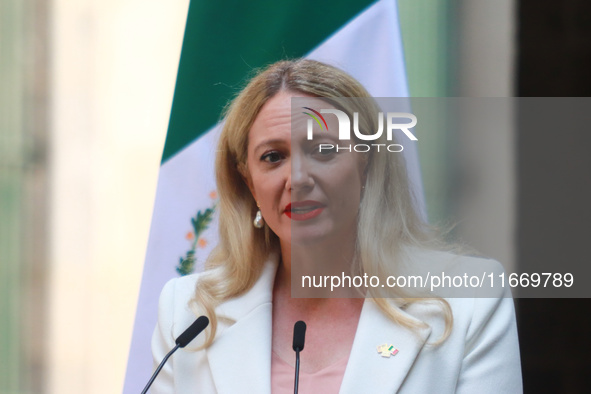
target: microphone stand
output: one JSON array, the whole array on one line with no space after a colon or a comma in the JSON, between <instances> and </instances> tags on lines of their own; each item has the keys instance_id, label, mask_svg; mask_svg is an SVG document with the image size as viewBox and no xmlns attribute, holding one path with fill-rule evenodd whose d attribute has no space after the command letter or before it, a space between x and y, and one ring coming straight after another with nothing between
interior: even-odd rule
<instances>
[{"instance_id":1,"label":"microphone stand","mask_svg":"<svg viewBox=\"0 0 591 394\"><path fill-rule=\"evenodd\" d=\"M166 362L171 356L178 348L183 348L187 345L209 325L209 319L205 316L200 316L180 335L175 339L176 346L170 351L166 355L161 362L145 387L141 393L142 394L146 394L148 390L154 381L156 377L163 367Z\"/></svg>"},{"instance_id":2,"label":"microphone stand","mask_svg":"<svg viewBox=\"0 0 591 394\"><path fill-rule=\"evenodd\" d=\"M296 354L295 373L294 393L294 394L298 394L299 373L300 361L300 350L298 349L295 350Z\"/></svg>"},{"instance_id":3,"label":"microphone stand","mask_svg":"<svg viewBox=\"0 0 591 394\"><path fill-rule=\"evenodd\" d=\"M180 346L180 344L177 344L163 359L150 379L144 389L141 393L142 394L146 394L149 388L164 365L169 358Z\"/></svg>"}]
</instances>

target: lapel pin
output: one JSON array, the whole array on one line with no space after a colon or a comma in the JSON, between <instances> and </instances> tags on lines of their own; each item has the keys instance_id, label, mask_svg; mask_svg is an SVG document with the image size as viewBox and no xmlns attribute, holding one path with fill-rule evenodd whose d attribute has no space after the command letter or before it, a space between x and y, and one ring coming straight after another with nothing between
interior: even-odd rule
<instances>
[{"instance_id":1,"label":"lapel pin","mask_svg":"<svg viewBox=\"0 0 591 394\"><path fill-rule=\"evenodd\" d=\"M394 345L383 344L378 346L377 347L377 351L382 357L389 358L396 355L396 354L400 351L393 346Z\"/></svg>"}]
</instances>

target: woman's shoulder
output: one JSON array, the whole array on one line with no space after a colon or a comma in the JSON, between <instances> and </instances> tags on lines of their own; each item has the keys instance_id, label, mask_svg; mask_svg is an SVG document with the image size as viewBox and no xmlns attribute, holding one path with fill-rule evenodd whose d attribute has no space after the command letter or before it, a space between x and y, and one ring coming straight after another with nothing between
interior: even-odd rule
<instances>
[{"instance_id":1,"label":"woman's shoulder","mask_svg":"<svg viewBox=\"0 0 591 394\"><path fill-rule=\"evenodd\" d=\"M172 278L167 281L163 287L161 293L160 298L161 302L173 298L180 298L191 297L194 293L197 282L202 273L197 273L184 276Z\"/></svg>"},{"instance_id":2,"label":"woman's shoulder","mask_svg":"<svg viewBox=\"0 0 591 394\"><path fill-rule=\"evenodd\" d=\"M190 306L190 301L193 299L197 282L201 274L193 274L170 279L163 287L160 295L158 309L158 327L172 338L175 338L183 332L197 317L195 313Z\"/></svg>"},{"instance_id":3,"label":"woman's shoulder","mask_svg":"<svg viewBox=\"0 0 591 394\"><path fill-rule=\"evenodd\" d=\"M506 280L502 281L505 274L502 264L495 260L478 256L465 255L452 252L413 248L406 251L403 272L407 279L416 278L417 288L417 293L426 298L438 298L448 303L453 316L454 332L463 332L469 337L479 332L484 328L494 331L499 330L506 330L515 324L515 316L513 300ZM438 319L433 311L440 310L436 303L428 302L413 303L406 311L422 320L427 320L430 325L437 326Z\"/></svg>"},{"instance_id":4,"label":"woman's shoulder","mask_svg":"<svg viewBox=\"0 0 591 394\"><path fill-rule=\"evenodd\" d=\"M456 291L439 299L448 304L453 318L453 324L448 337L439 345L426 347L417 362L427 368L438 368L444 363L449 366L457 365L461 372L457 381L456 392L466 393L477 392L522 392L519 349L514 305L509 288L498 282L490 283L491 277L498 280L498 275L504 273L502 265L495 260L447 252L422 250L414 252L411 257L421 275L431 274L431 278L450 278L452 288L456 277ZM423 302L414 302L405 307L405 312L429 326L430 334L428 342L433 343L442 338L446 327L442 315L441 304L430 299ZM480 285L483 280L488 282Z\"/></svg>"}]
</instances>

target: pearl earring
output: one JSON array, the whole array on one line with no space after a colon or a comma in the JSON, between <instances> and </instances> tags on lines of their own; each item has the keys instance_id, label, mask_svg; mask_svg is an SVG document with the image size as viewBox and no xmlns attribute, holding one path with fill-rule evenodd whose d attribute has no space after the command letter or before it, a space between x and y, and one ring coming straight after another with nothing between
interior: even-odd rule
<instances>
[{"instance_id":1,"label":"pearl earring","mask_svg":"<svg viewBox=\"0 0 591 394\"><path fill-rule=\"evenodd\" d=\"M262 228L264 225L264 220L261 213L260 209L257 210L253 223L254 227L258 229ZM259 207L259 205L257 202L257 207Z\"/></svg>"}]
</instances>

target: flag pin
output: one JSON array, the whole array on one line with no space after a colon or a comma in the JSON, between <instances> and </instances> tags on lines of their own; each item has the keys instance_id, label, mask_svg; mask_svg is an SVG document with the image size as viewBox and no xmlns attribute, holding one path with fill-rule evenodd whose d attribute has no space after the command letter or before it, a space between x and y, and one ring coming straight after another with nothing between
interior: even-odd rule
<instances>
[{"instance_id":1,"label":"flag pin","mask_svg":"<svg viewBox=\"0 0 591 394\"><path fill-rule=\"evenodd\" d=\"M389 357L394 356L400 351L393 346L394 345L383 344L378 346L377 347L377 351L382 357L387 358L391 358Z\"/></svg>"}]
</instances>

